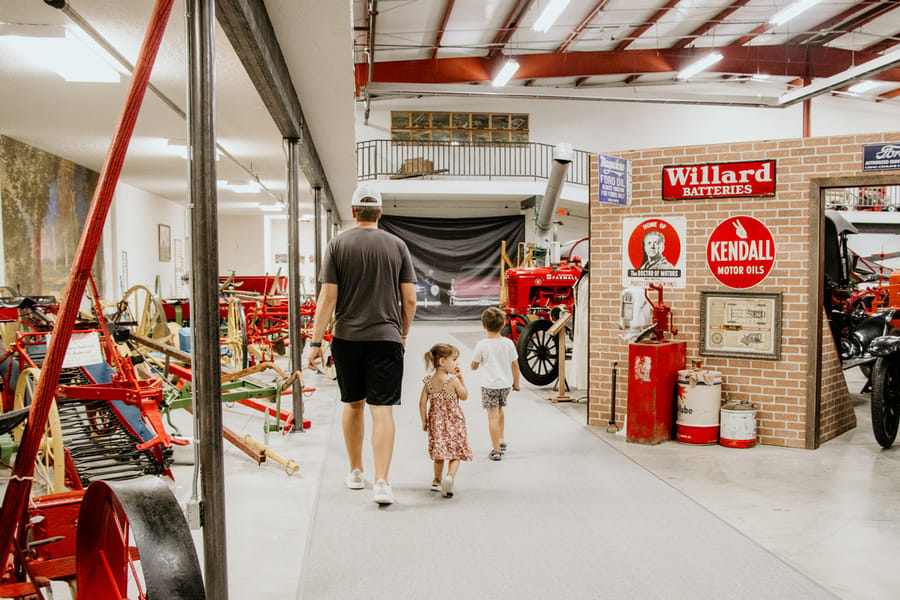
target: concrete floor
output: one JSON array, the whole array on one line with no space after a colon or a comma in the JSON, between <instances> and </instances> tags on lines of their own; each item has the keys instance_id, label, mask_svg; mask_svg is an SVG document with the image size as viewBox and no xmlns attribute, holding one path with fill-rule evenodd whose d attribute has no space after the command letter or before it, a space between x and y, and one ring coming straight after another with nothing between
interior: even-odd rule
<instances>
[{"instance_id":1,"label":"concrete floor","mask_svg":"<svg viewBox=\"0 0 900 600\"><path fill-rule=\"evenodd\" d=\"M813 451L764 446L746 449L688 445L672 441L653 446L627 443L623 432L609 433L606 428L585 426L585 403L543 403L555 392L525 384L520 394L543 410L557 411L568 418L570 435L588 431L601 451L612 449L802 574L836 596L849 600L879 600L896 596L900 586L900 573L895 564L900 551L900 447L882 451L873 438L868 413L868 396L854 395L859 426ZM343 482L323 479L328 461L343 462L343 456L329 455L326 448L341 444L336 384L319 374L306 373L307 385L317 388L305 401L305 413L313 425L306 433L270 434L268 444L276 451L300 464L300 472L290 478L281 467L269 462L260 466L226 443L225 447L227 551L216 550L218 557L226 553L230 599L300 598L301 572L315 557L306 557L311 533L318 526L317 535L327 535L314 521L319 500L341 488ZM479 323L416 323L412 330L405 380L417 389L424 373L419 349L448 336L454 337L465 359L472 352L466 341L479 338ZM263 416L242 406L224 407L224 423L240 435L249 434L262 442ZM172 488L181 503L186 503L191 493L192 451L178 448ZM483 412L477 401L466 408L476 461L480 461L486 435ZM393 479L408 469L406 459L395 455ZM416 411L416 398L404 396L403 414ZM188 434L190 418L183 412L175 421ZM851 392L862 389L858 374L850 372ZM410 426L398 416L398 435L413 435L400 429ZM54 585L55 598L69 598L66 590ZM202 559L202 532L195 531L195 537ZM514 571L517 565L504 563L501 556L498 567ZM764 573L746 572L746 578L766 577ZM597 515L604 513L602 503L596 502ZM573 390L574 397L584 396L584 391ZM703 581L696 581L697 590L703 590Z\"/></svg>"}]
</instances>

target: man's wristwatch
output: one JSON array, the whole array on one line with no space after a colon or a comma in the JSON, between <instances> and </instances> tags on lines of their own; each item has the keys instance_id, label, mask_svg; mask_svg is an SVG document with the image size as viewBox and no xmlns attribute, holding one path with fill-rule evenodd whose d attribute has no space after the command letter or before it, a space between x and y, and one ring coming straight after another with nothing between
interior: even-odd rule
<instances>
[{"instance_id":1,"label":"man's wristwatch","mask_svg":"<svg viewBox=\"0 0 900 600\"><path fill-rule=\"evenodd\" d=\"M321 347L323 343L319 342L310 342L309 345L311 347Z\"/></svg>"}]
</instances>

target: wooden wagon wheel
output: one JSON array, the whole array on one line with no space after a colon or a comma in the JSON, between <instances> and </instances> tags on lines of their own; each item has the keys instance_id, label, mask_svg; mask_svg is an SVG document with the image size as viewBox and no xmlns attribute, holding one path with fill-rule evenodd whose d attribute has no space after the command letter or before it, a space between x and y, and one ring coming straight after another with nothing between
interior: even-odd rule
<instances>
[{"instance_id":1,"label":"wooden wagon wheel","mask_svg":"<svg viewBox=\"0 0 900 600\"><path fill-rule=\"evenodd\" d=\"M135 285L128 290L117 306L117 317L115 322L133 327L136 334L155 339L165 339L171 335L161 300L146 287L142 285Z\"/></svg>"},{"instance_id":2,"label":"wooden wagon wheel","mask_svg":"<svg viewBox=\"0 0 900 600\"><path fill-rule=\"evenodd\" d=\"M59 493L66 491L65 482L65 458L61 425L57 407L54 399L51 406L35 465L34 480L38 485L36 491L41 495L45 493ZM18 379L14 396L14 409L24 408L33 399L40 373L40 368L28 368L21 372ZM13 433L14 441L20 443L24 431L24 425L20 425Z\"/></svg>"}]
</instances>

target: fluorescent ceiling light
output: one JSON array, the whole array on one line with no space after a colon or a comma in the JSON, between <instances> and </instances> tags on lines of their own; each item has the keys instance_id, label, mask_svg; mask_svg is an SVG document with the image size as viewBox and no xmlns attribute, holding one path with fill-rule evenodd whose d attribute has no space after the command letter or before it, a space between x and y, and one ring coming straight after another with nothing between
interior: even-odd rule
<instances>
[{"instance_id":1,"label":"fluorescent ceiling light","mask_svg":"<svg viewBox=\"0 0 900 600\"><path fill-rule=\"evenodd\" d=\"M768 74L762 74L758 73L751 76L751 80L765 82L763 81L767 81L772 77Z\"/></svg>"},{"instance_id":2,"label":"fluorescent ceiling light","mask_svg":"<svg viewBox=\"0 0 900 600\"><path fill-rule=\"evenodd\" d=\"M884 82L873 80L866 80L855 84L849 87L847 91L852 94L860 94L864 93L881 86Z\"/></svg>"},{"instance_id":3,"label":"fluorescent ceiling light","mask_svg":"<svg viewBox=\"0 0 900 600\"><path fill-rule=\"evenodd\" d=\"M508 83L519 67L518 62L512 59L508 59L494 79L492 83L493 87L503 87Z\"/></svg>"},{"instance_id":4,"label":"fluorescent ceiling light","mask_svg":"<svg viewBox=\"0 0 900 600\"><path fill-rule=\"evenodd\" d=\"M778 99L778 105L791 104L839 88L852 81L870 76L893 67L900 62L900 50L896 49L874 59L827 78L820 79L809 85L797 88L783 94Z\"/></svg>"},{"instance_id":5,"label":"fluorescent ceiling light","mask_svg":"<svg viewBox=\"0 0 900 600\"><path fill-rule=\"evenodd\" d=\"M550 0L546 5L544 9L531 28L535 31L547 32L552 26L569 3L569 0Z\"/></svg>"},{"instance_id":6,"label":"fluorescent ceiling light","mask_svg":"<svg viewBox=\"0 0 900 600\"><path fill-rule=\"evenodd\" d=\"M723 55L718 52L714 52L699 59L677 73L676 79L686 80L707 69L718 62L723 59Z\"/></svg>"},{"instance_id":7,"label":"fluorescent ceiling light","mask_svg":"<svg viewBox=\"0 0 900 600\"><path fill-rule=\"evenodd\" d=\"M769 24L773 25L777 27L789 21L820 2L822 0L798 0L778 12L769 19Z\"/></svg>"},{"instance_id":8,"label":"fluorescent ceiling light","mask_svg":"<svg viewBox=\"0 0 900 600\"><path fill-rule=\"evenodd\" d=\"M259 204L258 205L259 210L266 212L278 212L282 211L284 207L278 204L269 205Z\"/></svg>"},{"instance_id":9,"label":"fluorescent ceiling light","mask_svg":"<svg viewBox=\"0 0 900 600\"><path fill-rule=\"evenodd\" d=\"M100 46L79 30L55 26L21 26L15 27L3 26L0 39L25 61L39 67L53 70L67 82L119 83L122 69Z\"/></svg>"}]
</instances>

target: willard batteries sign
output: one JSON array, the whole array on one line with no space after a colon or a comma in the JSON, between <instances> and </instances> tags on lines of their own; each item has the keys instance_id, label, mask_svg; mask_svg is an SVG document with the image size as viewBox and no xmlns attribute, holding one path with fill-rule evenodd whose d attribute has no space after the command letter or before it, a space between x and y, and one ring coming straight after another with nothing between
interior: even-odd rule
<instances>
[{"instance_id":1,"label":"willard batteries sign","mask_svg":"<svg viewBox=\"0 0 900 600\"><path fill-rule=\"evenodd\" d=\"M765 196L775 194L775 160L758 161L672 166L663 167L663 200L678 200L694 198L719 198Z\"/></svg>"},{"instance_id":2,"label":"willard batteries sign","mask_svg":"<svg viewBox=\"0 0 900 600\"><path fill-rule=\"evenodd\" d=\"M764 224L753 217L745 216L737 216L728 219L719 224L710 235L707 245L707 264L711 272L719 282L731 288L744 289L752 287L763 281L773 269L775 258L775 243L772 234Z\"/></svg>"}]
</instances>

